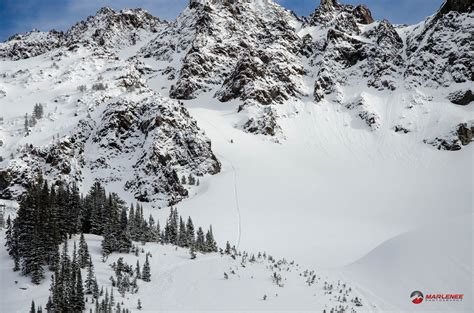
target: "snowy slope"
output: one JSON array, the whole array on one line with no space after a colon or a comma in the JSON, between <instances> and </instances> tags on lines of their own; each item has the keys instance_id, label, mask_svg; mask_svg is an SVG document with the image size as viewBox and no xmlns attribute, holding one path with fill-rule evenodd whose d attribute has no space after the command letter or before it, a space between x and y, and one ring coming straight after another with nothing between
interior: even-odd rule
<instances>
[{"instance_id":1,"label":"snowy slope","mask_svg":"<svg viewBox=\"0 0 474 313\"><path fill-rule=\"evenodd\" d=\"M198 254L197 259L191 260L187 249L153 243L139 246L144 250L138 257L132 254L113 254L103 263L100 245L102 237L91 235L85 237L94 263L94 269L99 285L110 290L111 284L109 279L114 273L110 265L122 256L125 262L134 266L138 260L143 264L146 253L151 253L150 261L151 269L151 282L138 281L139 292L134 294L126 293L124 298L115 290L115 302L123 302L122 307L131 309L132 312L137 312L136 306L139 298L143 307L142 312L207 312L211 311L222 312L234 311L239 312L275 311L284 312L310 312L328 310L341 305L349 310L357 307L350 301L356 298L361 299L360 294L350 285L342 281L329 279L324 272L313 271L300 266L292 260L278 259L269 260L269 256L255 256L255 261L250 261L250 255L244 260L238 255L235 260L231 256L215 253L204 255ZM48 278L38 286L31 284L29 280L10 270L11 261L3 248L0 254L2 264L0 271L2 293L0 299L0 307L2 311L14 313L28 311L32 299L38 305L45 306L49 292L49 283ZM272 279L273 272L282 276L282 286L278 286ZM362 304L370 311L369 303L362 299ZM324 289L326 284L333 285L333 291ZM347 302L337 301L345 294ZM70 245L80 238L74 238L69 241ZM312 279L315 274L314 283L306 283ZM224 273L228 274L228 279L224 279ZM4 231L0 243L4 244L3 239ZM344 290L340 295L339 290Z\"/></svg>"},{"instance_id":2,"label":"snowy slope","mask_svg":"<svg viewBox=\"0 0 474 313\"><path fill-rule=\"evenodd\" d=\"M294 259L306 268L327 271L330 280L342 279L352 283L367 303L362 310L413 310L407 295L415 289L471 294L472 265L470 236L473 186L472 104L469 50L468 34L472 31L472 6L466 1L447 1L440 11L416 26L395 26L386 21L373 21L367 8L341 5L327 0L309 18L300 18L271 1L194 1L174 23L162 22L142 10L100 11L65 34L33 32L0 44L0 155L0 181L3 198L19 196L38 168L46 172L47 178L79 182L84 193L96 179L104 182L108 191L115 191L128 202L142 201L146 212L164 220L168 214L167 205L176 203L181 214L192 216L197 225L211 225L221 247L227 239L244 251L265 251ZM148 245L154 255L168 254L152 263L156 284L142 289L141 297L145 310L187 310L216 308L220 310L320 310L332 307L330 297L318 297L292 274L290 288L277 292L285 297L273 298L274 290L264 265L252 266L257 285L243 269L240 280L222 281L223 271L236 262L215 255L203 257L192 264L184 250ZM9 310L23 309L14 280L33 288L3 265L7 258L2 250L2 291L9 292L0 301ZM45 114L25 137L24 117L37 102L44 104ZM440 252L438 245L425 244L420 251L412 237L456 242ZM200 174L200 186L183 186L176 175ZM435 310L468 310L473 301L467 298L460 306L424 307ZM39 300L47 295L47 281L30 293ZM464 218L464 223L448 226L446 220ZM90 237L89 241L98 254L98 238ZM428 276L439 267L448 267L452 270ZM103 264L101 281L107 282L107 266ZM262 292L268 292L269 300L261 302ZM234 299L238 289L243 301ZM178 289L187 300L177 298ZM390 271L380 273L389 263ZM107 89L92 87L104 84Z\"/></svg>"},{"instance_id":3,"label":"snowy slope","mask_svg":"<svg viewBox=\"0 0 474 313\"><path fill-rule=\"evenodd\" d=\"M472 270L472 215L467 215L462 217L448 220L441 224L433 224L408 233L399 235L383 243L361 259L343 269L346 277L358 282L374 301L380 301L379 308L387 311L392 310L411 312L421 311L438 312L472 312L473 299ZM421 290L424 294L433 293L464 293L464 301L433 302L425 301L418 305L413 305L409 300L409 294L415 290ZM383 277L383 279L373 279L377 277Z\"/></svg>"}]
</instances>

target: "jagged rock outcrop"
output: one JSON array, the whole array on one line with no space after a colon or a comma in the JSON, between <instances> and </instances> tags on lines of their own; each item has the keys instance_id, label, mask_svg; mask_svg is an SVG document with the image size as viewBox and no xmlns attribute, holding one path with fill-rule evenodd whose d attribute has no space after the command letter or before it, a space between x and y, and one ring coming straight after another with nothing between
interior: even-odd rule
<instances>
[{"instance_id":1,"label":"jagged rock outcrop","mask_svg":"<svg viewBox=\"0 0 474 313\"><path fill-rule=\"evenodd\" d=\"M42 32L37 30L34 30L25 34L18 34L11 37L6 41L0 44L0 58L6 58L14 60L24 59L37 56L61 46L65 41L65 36L63 32L56 31L54 30L46 32Z\"/></svg>"},{"instance_id":2,"label":"jagged rock outcrop","mask_svg":"<svg viewBox=\"0 0 474 313\"><path fill-rule=\"evenodd\" d=\"M141 33L156 33L161 29L166 26L167 22L164 22L142 9L128 9L117 12L110 8L105 7L101 9L93 16L88 17L85 21L79 22L66 32L66 38L69 45L79 43L94 43L104 47L113 48L134 45L139 41Z\"/></svg>"},{"instance_id":3,"label":"jagged rock outcrop","mask_svg":"<svg viewBox=\"0 0 474 313\"><path fill-rule=\"evenodd\" d=\"M257 2L256 1L193 1L172 26L165 30L140 53L147 57L153 57L159 60L175 60L171 51L177 49L183 56L178 74L170 76L174 82L169 92L170 96L177 99L189 99L197 97L202 93L213 91L216 98L223 102L235 99L243 100L245 105L266 105L280 103L293 97L298 97L304 94L302 83L304 71L300 56L308 53L308 47L304 46L303 41L296 33L293 25L300 22L291 12L270 1ZM244 129L254 132L256 124L249 121L242 125ZM273 134L264 126L258 133ZM174 73L174 69L163 69L168 73Z\"/></svg>"},{"instance_id":4,"label":"jagged rock outcrop","mask_svg":"<svg viewBox=\"0 0 474 313\"><path fill-rule=\"evenodd\" d=\"M68 45L52 51L52 55L62 55L58 58L44 59L37 67L5 74L4 78L13 85L27 82L35 86L53 81L59 81L53 86L54 91L44 96L53 96L48 104L56 106L56 111L49 111L47 121L43 118L41 123L53 123L57 118L72 118L67 133L57 134L42 134L44 126L40 128L30 125L31 130L21 136L28 144L18 146L14 158L8 162L8 166L0 171L1 187L0 194L5 198L18 198L40 171L49 181L84 184L99 180L107 184L114 184L130 192L139 201L153 201L155 205L173 204L188 196L188 192L177 176L192 175L199 176L218 173L221 165L212 152L210 141L199 128L182 103L160 96L149 88L145 76L154 71L138 58L119 59L114 53L100 53L101 48L85 45L70 54ZM30 131L36 135L30 142ZM71 92L69 85L78 84ZM64 117L62 110L69 112ZM68 86L63 87L65 81Z\"/></svg>"},{"instance_id":5,"label":"jagged rock outcrop","mask_svg":"<svg viewBox=\"0 0 474 313\"><path fill-rule=\"evenodd\" d=\"M336 0L321 0L319 7L310 15L308 21L309 25L316 26L321 25L328 26L331 24L335 24L334 19L341 16L345 16L346 24L347 22L351 23L351 17L355 21L362 24L369 24L374 22L371 12L368 7L363 5L359 5L355 7L351 5L345 4L341 4Z\"/></svg>"},{"instance_id":6,"label":"jagged rock outcrop","mask_svg":"<svg viewBox=\"0 0 474 313\"><path fill-rule=\"evenodd\" d=\"M420 85L435 88L440 86L445 87L455 84L471 82L474 80L474 75L472 70L474 63L472 56L472 35L474 32L474 15L472 11L472 1L447 0L437 14L427 20L424 24L419 26L407 39L407 45L408 65L405 71L404 76L408 83L416 86Z\"/></svg>"},{"instance_id":7,"label":"jagged rock outcrop","mask_svg":"<svg viewBox=\"0 0 474 313\"><path fill-rule=\"evenodd\" d=\"M166 97L182 100L211 96L222 102L237 102L238 113L242 115L238 127L251 133L275 137L277 141L285 136L279 122L285 115L280 108L288 103L320 102L339 106L364 123L369 131L378 131L384 127L399 133L416 132L417 126L388 118L390 109L382 109L378 99L395 97L404 110L419 110L432 100L445 105L469 105L472 101L473 62L471 45L474 21L471 0L447 0L436 14L416 26L392 25L388 20L374 21L368 7L342 4L335 0L322 0L318 8L307 18L300 18L272 1L228 0L192 0L182 14L172 23L163 21L140 9L115 11L106 7L64 32L32 32L14 36L0 45L0 60L18 60L45 55L41 63L47 64L39 69L27 68L6 71L0 75L3 82L22 84L22 89L37 82L54 81L60 90L55 90L60 105L77 107L73 115L82 117L72 131L47 145L33 144L19 147L16 156L0 174L0 182L4 195L17 196L38 171L44 171L46 176L63 180L74 179L80 181L84 175L96 176L105 182L119 183L140 200L174 203L186 197L187 192L176 177L182 173L200 175L218 173L219 164L212 152L210 143L181 104ZM425 141L446 150L457 150L472 141L472 127L464 123L459 112L451 124L456 126L449 135L441 134ZM2 101L9 99L11 89L1 86L0 95ZM125 57L119 53L140 42L140 50L128 49ZM73 92L64 85L85 84ZM152 79L156 91L163 92L161 97L148 87ZM404 98L415 100L402 104Z\"/></svg>"},{"instance_id":8,"label":"jagged rock outcrop","mask_svg":"<svg viewBox=\"0 0 474 313\"><path fill-rule=\"evenodd\" d=\"M459 90L454 92L453 92L448 95L448 98L452 103L460 105L467 105L474 101L474 95L472 91L470 90Z\"/></svg>"},{"instance_id":9,"label":"jagged rock outcrop","mask_svg":"<svg viewBox=\"0 0 474 313\"><path fill-rule=\"evenodd\" d=\"M116 49L120 47L135 45L140 40L140 36L147 33L151 35L157 32L168 24L153 16L143 9L128 9L116 12L110 8L101 8L95 15L89 17L84 21L78 23L69 29L66 33L53 30L48 32L42 32L34 30L25 34L18 34L11 37L5 42L0 44L0 58L6 58L15 60L24 59L37 56L63 46L68 46L73 50L77 44L92 45L97 45L105 48Z\"/></svg>"},{"instance_id":10,"label":"jagged rock outcrop","mask_svg":"<svg viewBox=\"0 0 474 313\"><path fill-rule=\"evenodd\" d=\"M458 124L456 127L443 137L437 137L432 140L425 140L425 143L435 146L439 150L443 150L454 151L461 150L463 146L470 144L473 140L474 128L474 122L470 121L472 122Z\"/></svg>"}]
</instances>

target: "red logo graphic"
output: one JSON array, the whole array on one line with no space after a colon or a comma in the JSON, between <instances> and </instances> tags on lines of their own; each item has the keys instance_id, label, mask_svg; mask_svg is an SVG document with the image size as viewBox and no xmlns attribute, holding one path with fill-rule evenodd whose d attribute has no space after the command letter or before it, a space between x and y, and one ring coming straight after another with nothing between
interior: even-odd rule
<instances>
[{"instance_id":1,"label":"red logo graphic","mask_svg":"<svg viewBox=\"0 0 474 313\"><path fill-rule=\"evenodd\" d=\"M416 304L420 304L424 299L423 293L420 291L413 291L410 296L412 303Z\"/></svg>"},{"instance_id":2,"label":"red logo graphic","mask_svg":"<svg viewBox=\"0 0 474 313\"><path fill-rule=\"evenodd\" d=\"M463 301L464 294L427 294L425 297L421 291L413 291L410 296L412 304L419 304L423 302L425 300L428 302L446 302L459 301Z\"/></svg>"}]
</instances>

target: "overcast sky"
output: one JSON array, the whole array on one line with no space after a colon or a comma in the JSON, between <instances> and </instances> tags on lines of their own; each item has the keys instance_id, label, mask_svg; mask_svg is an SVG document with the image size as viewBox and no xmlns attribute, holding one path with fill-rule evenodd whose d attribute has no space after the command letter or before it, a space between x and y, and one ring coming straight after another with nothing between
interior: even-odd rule
<instances>
[{"instance_id":1,"label":"overcast sky","mask_svg":"<svg viewBox=\"0 0 474 313\"><path fill-rule=\"evenodd\" d=\"M154 15L169 20L173 20L187 4L190 0L0 0L0 42L16 33L29 31L34 28L45 30L55 29L60 30L65 30L77 22L96 12L100 7L108 6L118 10L125 8L144 8ZM370 9L376 19L386 18L393 23L403 23L412 24L420 21L435 12L443 2L443 0L341 0L338 2L354 4L365 3ZM285 7L294 11L299 15L308 15L319 5L320 0L274 0Z\"/></svg>"}]
</instances>

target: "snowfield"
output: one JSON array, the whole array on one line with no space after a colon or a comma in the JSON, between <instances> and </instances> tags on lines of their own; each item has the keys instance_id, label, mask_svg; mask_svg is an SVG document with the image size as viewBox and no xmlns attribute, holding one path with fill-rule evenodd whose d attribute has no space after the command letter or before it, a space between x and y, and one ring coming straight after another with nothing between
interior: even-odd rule
<instances>
[{"instance_id":1,"label":"snowfield","mask_svg":"<svg viewBox=\"0 0 474 313\"><path fill-rule=\"evenodd\" d=\"M21 192L36 168L45 171L50 181L60 177L69 182L76 180L84 194L96 180L103 180L107 192L115 192L129 204L143 199L144 216L152 215L163 225L169 213L169 204L174 202L181 216L191 216L196 226L211 227L220 248L228 241L238 249L256 255L259 251L283 260L276 269L273 262L263 257L251 262L217 253L202 255L191 261L188 250L155 243L137 244L151 255L152 280L148 283L139 280L139 293L114 296L135 313L139 298L145 312L331 312L331 308L353 312L473 312L473 144L462 144L457 151L438 150L441 140L461 140L452 128L466 123L465 130L472 129L473 104L457 105L446 99L450 94L473 86L461 76L462 66L457 63L459 82L435 67L440 86L431 81L425 85L422 74L429 49L410 59L405 53L436 15L417 25L407 27L382 25L396 43L379 53L384 57L395 55L404 59L392 70L377 72L380 62L376 53L348 68L340 67L349 60L339 60L337 40L345 36L341 47L351 48L375 45L374 31L382 22L366 25L348 22L327 51L321 50L331 24L313 26L305 23L277 5L267 1L245 2L245 10L273 8L267 19L279 16L283 19L271 27L280 30L291 24L295 29L290 41L262 47L256 39L266 24L259 20L258 12L247 17L261 22L251 42L255 47L284 55L283 61L269 57L274 67L264 78L239 69L234 58L221 47L242 48L238 40L222 44L230 12L208 11L215 23L208 38L195 30L197 22L209 21L196 13L198 1L192 1L196 7L186 9L176 24L150 20L150 29L108 29L107 36L123 45L119 48L104 48L88 39L70 49L39 47L36 56L20 60L0 59L0 170L13 172L13 197ZM11 269L12 262L4 248L0 248L0 312L27 312L32 300L44 307L49 293L49 273L38 287ZM121 257L134 267L137 256L114 253L103 263L99 236L86 235L99 283L109 289L112 270L109 265ZM293 60L302 70L291 74L296 96L282 92L283 103L260 104L251 96L290 85L274 79L289 71L286 59ZM463 301L411 303L410 294L417 289L425 294L462 293ZM315 100L315 84L324 82L321 67L334 76L334 91L320 89L321 99ZM44 104L44 117L25 130L24 121L36 103ZM401 71L409 60L420 83L408 87ZM311 57L291 51L306 47L301 43L306 37L315 53ZM89 36L111 13L105 8L88 31ZM180 177L193 174L199 178L200 185L180 184ZM12 218L18 205L14 200L1 200ZM378 84L382 80L395 89L369 86L365 73ZM282 274L284 288L271 281L274 271ZM275 117L275 135L262 134ZM471 29L471 19L457 20L464 29ZM255 133L248 130L251 120L258 124ZM337 298L346 292L348 302L340 303ZM448 25L444 29L448 41L453 31ZM192 86L195 98L183 96ZM4 230L0 232L0 247L4 247ZM222 81L231 72L236 81ZM312 274L316 275L314 285L306 283ZM331 293L324 287L326 282L335 286ZM243 34L242 24L230 23ZM280 40L279 31L267 40ZM362 306L355 306L354 298L362 299ZM66 171L57 166L69 161ZM251 69L256 57L247 58ZM200 50L187 59L192 48ZM33 33L33 40L46 36ZM138 256L143 265L145 253ZM107 87L97 89L99 82Z\"/></svg>"},{"instance_id":2,"label":"snowfield","mask_svg":"<svg viewBox=\"0 0 474 313\"><path fill-rule=\"evenodd\" d=\"M145 251L137 257L132 254L113 254L103 263L100 244L102 237L87 234L86 238L94 264L94 269L99 285L110 289L110 278L113 274L113 269L109 266L122 256L126 263L135 266L137 259L142 265L145 260L145 253L151 253L150 261L151 269L151 282L138 281L139 292L135 294L126 293L123 298L114 287L115 302L124 302L122 306L135 312L139 298L143 307L142 312L248 312L270 311L287 312L310 312L328 310L339 305L349 308L357 308L353 303L342 303L337 300L342 295L337 291L342 290L349 301L361 295L351 285L347 285L341 281L328 278L324 273L312 272L291 260L277 259L269 262L268 256L262 257L255 256L256 262L249 262L250 256L242 263L242 257L237 256L235 260L229 256L216 253L201 255L192 261L189 256L189 250L153 243L139 246ZM0 257L3 265L0 270L2 294L0 301L1 312L25 312L29 309L31 300L43 306L49 294L49 282L47 278L40 286L32 285L28 278L20 277L10 270L11 261L3 248ZM282 276L282 287L275 284L272 278L274 272ZM332 293L324 289L326 283L335 286ZM315 283L308 286L307 282L316 273ZM368 302L361 301L369 312L373 312ZM79 242L79 237L69 240L70 248L74 241ZM3 233L0 244L4 244ZM86 306L93 308L90 303Z\"/></svg>"}]
</instances>

